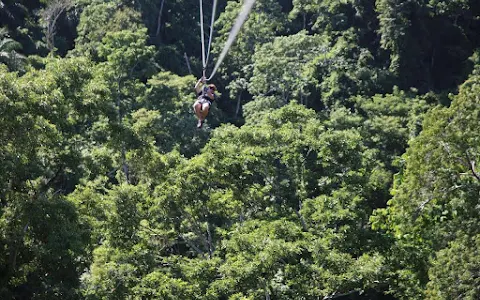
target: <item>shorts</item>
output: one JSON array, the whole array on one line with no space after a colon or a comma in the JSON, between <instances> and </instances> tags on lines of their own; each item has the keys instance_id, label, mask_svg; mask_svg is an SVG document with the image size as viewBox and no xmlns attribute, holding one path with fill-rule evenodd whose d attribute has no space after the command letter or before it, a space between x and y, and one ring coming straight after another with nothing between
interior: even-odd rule
<instances>
[{"instance_id":1,"label":"shorts","mask_svg":"<svg viewBox=\"0 0 480 300\"><path fill-rule=\"evenodd\" d=\"M193 105L193 108L195 112L195 107L199 102L202 106L202 110L205 109L205 105L209 105L207 106L210 107L212 103L208 100L204 98L198 98Z\"/></svg>"}]
</instances>

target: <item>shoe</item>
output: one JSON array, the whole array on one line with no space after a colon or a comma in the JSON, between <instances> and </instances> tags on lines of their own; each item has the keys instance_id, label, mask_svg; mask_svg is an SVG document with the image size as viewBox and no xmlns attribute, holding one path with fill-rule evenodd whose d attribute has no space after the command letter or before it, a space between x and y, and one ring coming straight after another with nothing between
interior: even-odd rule
<instances>
[{"instance_id":1,"label":"shoe","mask_svg":"<svg viewBox=\"0 0 480 300\"><path fill-rule=\"evenodd\" d=\"M202 128L203 124L203 121L199 120L197 124L197 128Z\"/></svg>"}]
</instances>

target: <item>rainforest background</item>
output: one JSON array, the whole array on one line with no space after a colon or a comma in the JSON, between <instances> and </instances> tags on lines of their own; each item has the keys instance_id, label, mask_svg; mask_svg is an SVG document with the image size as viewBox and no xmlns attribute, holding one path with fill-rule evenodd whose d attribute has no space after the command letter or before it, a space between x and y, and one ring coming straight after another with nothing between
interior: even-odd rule
<instances>
[{"instance_id":1,"label":"rainforest background","mask_svg":"<svg viewBox=\"0 0 480 300\"><path fill-rule=\"evenodd\" d=\"M195 82L202 75L199 2L190 0L22 0L0 0L0 299L450 299L480 299L480 4L479 0L258 0L213 80L222 95L212 109L204 129L198 130L192 110ZM219 0L207 77L221 51L241 6L240 2ZM205 33L209 33L213 1L204 1Z\"/></svg>"}]
</instances>

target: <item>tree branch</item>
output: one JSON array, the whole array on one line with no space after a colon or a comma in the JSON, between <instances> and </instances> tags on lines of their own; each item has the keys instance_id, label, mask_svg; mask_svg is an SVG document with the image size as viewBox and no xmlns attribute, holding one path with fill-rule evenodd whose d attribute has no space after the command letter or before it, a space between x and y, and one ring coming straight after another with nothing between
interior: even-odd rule
<instances>
[{"instance_id":1,"label":"tree branch","mask_svg":"<svg viewBox=\"0 0 480 300\"><path fill-rule=\"evenodd\" d=\"M480 180L480 176L475 170L475 161L471 160L469 155L467 150L465 153L467 161L467 163L472 174L479 182Z\"/></svg>"},{"instance_id":2,"label":"tree branch","mask_svg":"<svg viewBox=\"0 0 480 300\"><path fill-rule=\"evenodd\" d=\"M325 296L323 299L324 300L330 299L334 299L342 297L356 293L360 292L362 290L358 289L357 289L344 293L339 294L333 293L335 294Z\"/></svg>"},{"instance_id":3,"label":"tree branch","mask_svg":"<svg viewBox=\"0 0 480 300\"><path fill-rule=\"evenodd\" d=\"M41 14L43 18L46 23L46 34L47 46L50 51L54 51L54 39L56 28L56 24L61 14L69 9L73 5L71 0L57 0L49 3L47 7Z\"/></svg>"},{"instance_id":4,"label":"tree branch","mask_svg":"<svg viewBox=\"0 0 480 300\"><path fill-rule=\"evenodd\" d=\"M211 259L213 256L214 249L213 246L211 234L210 229L209 223L207 220L207 237L209 253L209 258Z\"/></svg>"},{"instance_id":5,"label":"tree branch","mask_svg":"<svg viewBox=\"0 0 480 300\"><path fill-rule=\"evenodd\" d=\"M187 54L185 53L187 52L184 52L184 56L188 70L189 70L189 74L192 74L192 72L188 58Z\"/></svg>"},{"instance_id":6,"label":"tree branch","mask_svg":"<svg viewBox=\"0 0 480 300\"><path fill-rule=\"evenodd\" d=\"M205 258L205 255L203 251L195 245L188 239L182 234L180 234L179 237L180 237L194 250L204 258Z\"/></svg>"},{"instance_id":7,"label":"tree branch","mask_svg":"<svg viewBox=\"0 0 480 300\"><path fill-rule=\"evenodd\" d=\"M163 8L165 0L162 0L158 15L157 22L157 24L156 35L155 35L157 38L160 32L161 24L161 20Z\"/></svg>"}]
</instances>

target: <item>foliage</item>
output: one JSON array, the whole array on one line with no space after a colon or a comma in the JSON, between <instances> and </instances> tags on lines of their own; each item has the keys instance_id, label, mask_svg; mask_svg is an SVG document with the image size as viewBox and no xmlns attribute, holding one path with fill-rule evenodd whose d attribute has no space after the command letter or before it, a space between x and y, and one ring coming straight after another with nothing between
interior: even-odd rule
<instances>
[{"instance_id":1,"label":"foliage","mask_svg":"<svg viewBox=\"0 0 480 300\"><path fill-rule=\"evenodd\" d=\"M79 161L79 153L75 146L75 135L64 134L74 119L65 119L64 111L68 105L64 100L60 85L50 70L35 72L19 78L2 68L1 78L2 128L2 207L0 216L2 253L2 298L14 298L19 297L47 299L58 296L73 298L78 297L79 276L85 267L85 245L88 241L87 233L78 221L78 211L61 195L72 189L82 172L78 165ZM83 77L84 65L78 62L64 63L65 80L76 71ZM62 119L57 115L62 113Z\"/></svg>"},{"instance_id":2,"label":"foliage","mask_svg":"<svg viewBox=\"0 0 480 300\"><path fill-rule=\"evenodd\" d=\"M240 31L226 58L220 67L217 78L222 79L222 85L228 93L223 98L237 99L236 109L227 103L222 105L223 109L227 111L235 111L235 117L238 117L241 109L240 103L244 103L249 102L251 96L247 93L249 81L252 76L253 68L253 58L251 54L255 51L256 47L268 42L271 42L276 34L284 29L285 17L281 10L281 6L276 1L266 0L258 0L255 4L247 20ZM215 26L219 36L214 41L212 48L212 54L217 55L221 52L237 16L241 8L241 3L234 1L229 1L223 13L219 16Z\"/></svg>"},{"instance_id":3,"label":"foliage","mask_svg":"<svg viewBox=\"0 0 480 300\"><path fill-rule=\"evenodd\" d=\"M5 63L12 70L20 70L25 57L17 52L22 46L21 44L12 39L8 37L8 33L5 27L0 30L0 62Z\"/></svg>"},{"instance_id":4,"label":"foliage","mask_svg":"<svg viewBox=\"0 0 480 300\"><path fill-rule=\"evenodd\" d=\"M479 277L475 275L479 267L478 249L479 247L479 234L473 237L467 236L458 238L450 243L448 247L439 251L437 257L432 263L432 267L429 271L429 276L430 280L427 286L427 298L432 299L449 299L453 298L474 299L479 298Z\"/></svg>"},{"instance_id":5,"label":"foliage","mask_svg":"<svg viewBox=\"0 0 480 300\"><path fill-rule=\"evenodd\" d=\"M325 0L257 1L214 79L220 98L211 107L205 127L197 130L192 109L195 83L201 72L197 1L108 0L48 1L22 1L0 0L0 275L0 299L434 299L478 299L479 195L480 49L480 7L477 1ZM219 0L209 71L220 53L243 2ZM204 3L205 20L210 20L211 3ZM193 74L188 75L184 55L189 59Z\"/></svg>"},{"instance_id":6,"label":"foliage","mask_svg":"<svg viewBox=\"0 0 480 300\"><path fill-rule=\"evenodd\" d=\"M376 226L385 227L396 237L398 250L397 258L392 263L400 265L398 273L401 290L406 289L402 294L415 297L408 292L419 293L428 281L427 272L431 265L426 261L436 253L447 247L448 242L453 241L457 235L478 235L478 219L474 212L477 206L476 200L479 188L479 178L475 167L479 151L478 135L476 129L479 112L478 97L479 79L475 76L465 83L449 108L438 108L432 111L425 120L424 130L413 142L405 155L406 168L403 172L399 186L394 190L395 194L387 209L377 212ZM416 279L412 280L404 276L408 273ZM384 221L386 225L379 225Z\"/></svg>"},{"instance_id":7,"label":"foliage","mask_svg":"<svg viewBox=\"0 0 480 300\"><path fill-rule=\"evenodd\" d=\"M381 38L381 44L383 48L390 50L391 56L390 69L398 76L399 85L402 89L413 85L423 91L442 88L452 88L461 83L466 78L455 75L458 70L464 67L463 63L471 52L470 47L477 48L476 41L472 40L471 25L472 12L477 13L479 8L475 1L421 1L383 0L376 3L380 23L379 30ZM423 78L418 83L414 84L415 78ZM445 70L452 72L450 76L446 76ZM459 18L464 18L465 22L458 22Z\"/></svg>"},{"instance_id":8,"label":"foliage","mask_svg":"<svg viewBox=\"0 0 480 300\"><path fill-rule=\"evenodd\" d=\"M253 58L253 75L250 80L249 85L249 92L254 95L276 95L279 99L280 104L287 104L291 98L299 99L300 103L308 106L309 89L313 89L316 84L315 80L312 76L312 62L314 58L322 54L325 50L322 46L322 39L317 36L309 36L304 33L288 36L276 38L272 43L266 43L257 49Z\"/></svg>"},{"instance_id":9,"label":"foliage","mask_svg":"<svg viewBox=\"0 0 480 300\"><path fill-rule=\"evenodd\" d=\"M93 2L85 7L80 17L77 31L79 32L75 42L77 46L73 50L73 54L76 55L88 56L94 59L97 59L97 47L101 44L102 40L107 33L110 33L125 30L135 31L141 28L140 15L136 11L129 8L117 9L121 6L119 1L109 1L105 3L99 3Z\"/></svg>"}]
</instances>

